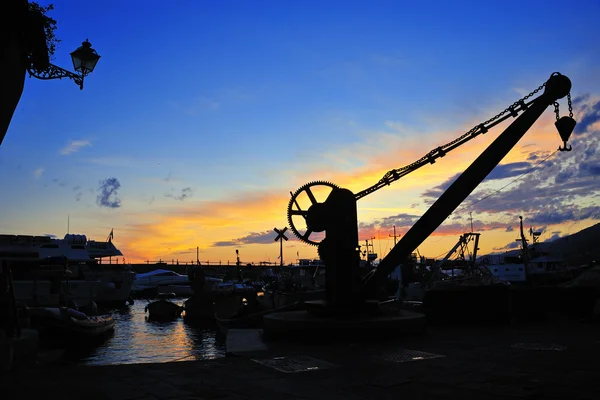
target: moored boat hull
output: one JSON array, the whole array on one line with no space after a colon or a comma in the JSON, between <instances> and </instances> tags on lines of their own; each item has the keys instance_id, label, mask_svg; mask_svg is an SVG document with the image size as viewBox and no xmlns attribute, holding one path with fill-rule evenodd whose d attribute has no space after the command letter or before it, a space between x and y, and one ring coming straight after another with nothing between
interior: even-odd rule
<instances>
[{"instance_id":1,"label":"moored boat hull","mask_svg":"<svg viewBox=\"0 0 600 400\"><path fill-rule=\"evenodd\" d=\"M114 330L115 322L112 314L107 314L96 316L89 316L76 310L68 308L54 308L46 307L44 308L33 308L26 310L29 316L33 327L39 330L41 335L51 337L55 336L72 337L96 337L101 336Z\"/></svg>"},{"instance_id":2,"label":"moored boat hull","mask_svg":"<svg viewBox=\"0 0 600 400\"><path fill-rule=\"evenodd\" d=\"M174 319L180 317L183 311L183 307L169 301L162 299L157 301L150 303L145 307L145 311L148 312L148 318L154 320L167 320Z\"/></svg>"}]
</instances>

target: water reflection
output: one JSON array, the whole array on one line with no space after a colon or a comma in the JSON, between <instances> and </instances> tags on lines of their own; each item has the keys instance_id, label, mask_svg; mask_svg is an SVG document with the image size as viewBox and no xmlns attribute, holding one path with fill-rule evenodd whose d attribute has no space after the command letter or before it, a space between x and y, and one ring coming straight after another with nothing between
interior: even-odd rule
<instances>
[{"instance_id":1,"label":"water reflection","mask_svg":"<svg viewBox=\"0 0 600 400\"><path fill-rule=\"evenodd\" d=\"M223 341L216 337L218 329L214 322L188 322L181 318L171 321L149 321L143 308L148 304L144 301L137 301L134 305L112 312L116 322L114 333L110 336L102 338L98 341L86 343L79 343L66 349L65 358L69 361L89 365L98 365L132 363L147 363L181 361L200 359L212 359L226 356ZM173 299L173 301L181 305L182 300Z\"/></svg>"}]
</instances>

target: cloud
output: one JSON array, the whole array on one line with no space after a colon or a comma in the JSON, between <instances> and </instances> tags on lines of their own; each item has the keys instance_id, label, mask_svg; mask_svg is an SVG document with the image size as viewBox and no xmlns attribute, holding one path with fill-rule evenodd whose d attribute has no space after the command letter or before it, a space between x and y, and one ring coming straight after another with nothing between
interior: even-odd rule
<instances>
[{"instance_id":1,"label":"cloud","mask_svg":"<svg viewBox=\"0 0 600 400\"><path fill-rule=\"evenodd\" d=\"M112 177L101 181L100 180L98 189L100 193L98 194L97 199L97 203L100 207L115 208L119 208L121 205L121 201L118 197L118 190L120 189L121 185L117 178Z\"/></svg>"},{"instance_id":2,"label":"cloud","mask_svg":"<svg viewBox=\"0 0 600 400\"><path fill-rule=\"evenodd\" d=\"M225 247L238 246L248 244L271 244L275 241L276 233L273 231L266 231L258 233L253 232L246 236L239 238L233 239L229 241L220 241L212 243L212 247ZM286 232L286 236L291 240L296 240L293 234Z\"/></svg>"},{"instance_id":3,"label":"cloud","mask_svg":"<svg viewBox=\"0 0 600 400\"><path fill-rule=\"evenodd\" d=\"M594 160L594 162L593 163L587 162L582 162L579 167L579 172L580 176L595 176L593 177L600 175L600 160Z\"/></svg>"},{"instance_id":4,"label":"cloud","mask_svg":"<svg viewBox=\"0 0 600 400\"><path fill-rule=\"evenodd\" d=\"M42 167L36 168L33 172L34 177L37 179L41 178L41 177L43 174L45 169Z\"/></svg>"},{"instance_id":5,"label":"cloud","mask_svg":"<svg viewBox=\"0 0 600 400\"><path fill-rule=\"evenodd\" d=\"M600 206L581 207L574 205L570 205L554 207L547 205L545 205L544 209L532 213L533 216L536 223L541 224L554 225L569 221L579 221L589 219L600 220Z\"/></svg>"},{"instance_id":6,"label":"cloud","mask_svg":"<svg viewBox=\"0 0 600 400\"><path fill-rule=\"evenodd\" d=\"M359 229L364 230L376 230L382 227L390 227L394 226L399 227L408 227L413 225L420 217L419 215L403 213L402 213L386 217L367 223L359 223Z\"/></svg>"},{"instance_id":7,"label":"cloud","mask_svg":"<svg viewBox=\"0 0 600 400\"><path fill-rule=\"evenodd\" d=\"M127 242L127 254L130 259L143 260L149 257L154 259L165 254L164 249L170 247L176 251L182 251L188 249L191 243L197 244L202 252L211 248L211 257L229 257L228 246L250 245L271 243L278 252L278 246L274 239L274 232L260 229L265 226L278 226L285 217L285 210L290 197L284 193L275 194L271 192L259 193L252 191L228 194L227 199L220 201L200 201L179 203L175 206L163 208L159 215L149 214L144 216L144 223L131 225L129 229L131 239ZM289 230L285 234L293 241L293 236Z\"/></svg>"},{"instance_id":8,"label":"cloud","mask_svg":"<svg viewBox=\"0 0 600 400\"><path fill-rule=\"evenodd\" d=\"M516 249L520 247L521 243L522 242L512 241L514 242L510 242L504 246L500 247L495 247L492 249L496 251L507 250Z\"/></svg>"},{"instance_id":9,"label":"cloud","mask_svg":"<svg viewBox=\"0 0 600 400\"><path fill-rule=\"evenodd\" d=\"M485 179L483 182L488 182L508 178L515 177L523 174L530 170L533 166L528 162L515 162L513 163L501 164L495 167ZM429 203L438 198L443 192L447 190L462 173L460 172L451 177L441 184L431 189L424 192L422 196L430 199L425 199Z\"/></svg>"},{"instance_id":10,"label":"cloud","mask_svg":"<svg viewBox=\"0 0 600 400\"><path fill-rule=\"evenodd\" d=\"M173 254L183 255L190 254L194 254L196 253L196 249L187 249L189 250L181 251L175 253Z\"/></svg>"},{"instance_id":11,"label":"cloud","mask_svg":"<svg viewBox=\"0 0 600 400\"><path fill-rule=\"evenodd\" d=\"M69 155L78 151L84 147L91 146L91 142L87 140L71 140L67 145L60 150L60 154L63 155Z\"/></svg>"},{"instance_id":12,"label":"cloud","mask_svg":"<svg viewBox=\"0 0 600 400\"><path fill-rule=\"evenodd\" d=\"M552 232L552 236L544 241L545 242L551 242L555 240L560 239L562 236L560 231L554 231L556 232Z\"/></svg>"},{"instance_id":13,"label":"cloud","mask_svg":"<svg viewBox=\"0 0 600 400\"><path fill-rule=\"evenodd\" d=\"M582 204L574 200L581 198L593 198L599 195L599 187L597 178L600 173L600 158L594 153L580 150L560 155L561 160L550 159L533 172L526 175L512 186L500 190L490 187L484 187L477 190L467 199L459 210L468 210L479 213L495 214L505 212L525 214L537 223L555 224L571 220L582 220L587 218L600 219L600 206ZM599 143L597 139L590 136L579 141L578 146L584 148L597 147Z\"/></svg>"},{"instance_id":14,"label":"cloud","mask_svg":"<svg viewBox=\"0 0 600 400\"><path fill-rule=\"evenodd\" d=\"M513 227L507 223L507 219L514 220L516 215L524 215L530 223L540 225L558 225L571 221L600 221L600 200L600 187L598 179L600 172L600 156L597 150L600 146L598 132L593 130L578 136L573 143L573 151L553 154L544 150L536 150L521 153L526 159L539 161L534 165L528 162L511 162L498 166L490 175L454 212L442 225L435 230L434 235L460 234L467 224L459 222L456 217L468 212L479 215L482 221L473 222L479 231L501 229L511 233ZM361 224L361 228L372 232L395 225L400 231L410 229L419 216L413 213L392 215ZM440 185L421 193L424 202L430 204L436 199L457 179L460 173L449 177ZM508 186L499 188L498 180L520 176Z\"/></svg>"},{"instance_id":15,"label":"cloud","mask_svg":"<svg viewBox=\"0 0 600 400\"><path fill-rule=\"evenodd\" d=\"M598 150L600 146L598 127L589 123L583 132L572 140L573 151L551 153L545 150L522 151L522 155L529 161L536 161L535 165L525 162L513 162L498 166L490 175L458 208L454 213L471 212L483 215L489 221L496 219L500 221L510 215L524 215L529 220L539 224L555 225L570 221L600 220L600 207L596 206L600 192L598 177L600 173L600 156ZM577 98L578 109L582 109L578 116L581 121L597 120L598 109L597 102L590 106L581 103L585 100ZM460 175L456 174L446 180L443 184L423 192L422 196L429 205ZM508 187L499 187L493 180L518 176Z\"/></svg>"},{"instance_id":16,"label":"cloud","mask_svg":"<svg viewBox=\"0 0 600 400\"><path fill-rule=\"evenodd\" d=\"M516 163L503 164L499 165L493 169L491 173L486 177L486 181L508 178L518 176L528 171L533 166L528 162L514 162Z\"/></svg>"},{"instance_id":17,"label":"cloud","mask_svg":"<svg viewBox=\"0 0 600 400\"><path fill-rule=\"evenodd\" d=\"M164 197L169 197L181 201L185 200L187 198L192 197L193 193L193 189L191 187L187 187L182 189L180 194L176 196L174 194L170 193L165 193Z\"/></svg>"},{"instance_id":18,"label":"cloud","mask_svg":"<svg viewBox=\"0 0 600 400\"><path fill-rule=\"evenodd\" d=\"M399 214L392 216L373 220L367 223L359 223L359 233L362 238L371 237L380 238L383 231L385 236L391 234L395 225L397 235L402 236L414 225L421 216L409 214ZM431 236L452 236L457 237L467 231L470 226L470 221L465 221L461 216L451 215L445 222L435 229ZM473 225L480 232L495 230L505 230L511 225L501 220L494 220L493 218L488 220L474 220Z\"/></svg>"},{"instance_id":19,"label":"cloud","mask_svg":"<svg viewBox=\"0 0 600 400\"><path fill-rule=\"evenodd\" d=\"M588 131L591 127L594 124L600 120L600 101L590 104L586 104L584 103L590 99L589 95L585 95L575 99L573 104L580 106L583 115L578 122L573 132L576 135L578 135Z\"/></svg>"},{"instance_id":20,"label":"cloud","mask_svg":"<svg viewBox=\"0 0 600 400\"><path fill-rule=\"evenodd\" d=\"M554 152L560 143L553 124L553 114L549 111L492 173L431 236L455 238L469 230L468 212L472 212L476 231L489 231L495 245L512 240L519 215L523 215L528 225L541 226L546 225L555 230L566 221L579 221L583 224L600 217L600 186L597 178L600 165L600 136L596 130L599 124L590 123L587 129L572 139L573 152ZM250 245L271 243L278 252L273 232L261 229L267 224L277 226L285 220L284 211L288 203L287 189L276 191L240 192L232 189L222 201L196 201L176 204L145 220L144 224L132 227L132 238L128 245L133 257L154 257L165 249L183 251L195 242L204 250L210 248L210 254L231 254L229 247L247 245L247 253L253 249ZM374 196L358 203L361 218L360 231L361 238L382 236L387 238L395 224L397 234L404 235L422 214L425 208L453 182L470 162L493 138L484 135L480 141L475 140L461 147L435 165L422 168L397 182L392 188L381 190L381 195L394 198L392 206L379 201L381 197ZM311 164L310 171L293 177L286 185L296 187L309 180L330 180L356 193L378 181L388 170L397 167L398 160L416 160L422 155L424 146L429 149L456 137L455 133L444 131L431 136L423 132L375 132L367 137L366 142L354 143L333 153L339 163L329 169L326 162L333 158L320 153L319 163ZM595 111L588 98L574 107L579 121L591 121ZM165 196L182 199L185 191L174 191ZM520 245L511 241L505 248L515 248ZM258 246L261 258L267 246ZM503 179L513 182L505 188ZM438 248L443 244L427 245ZM351 156L359 153L358 160ZM164 175L159 179L164 183Z\"/></svg>"},{"instance_id":21,"label":"cloud","mask_svg":"<svg viewBox=\"0 0 600 400\"><path fill-rule=\"evenodd\" d=\"M65 187L67 184L66 182L62 181L57 178L53 178L52 181L55 184L61 187Z\"/></svg>"},{"instance_id":22,"label":"cloud","mask_svg":"<svg viewBox=\"0 0 600 400\"><path fill-rule=\"evenodd\" d=\"M77 185L78 186L73 187L73 191L76 192L75 197L76 201L80 201L82 197L83 193L81 186Z\"/></svg>"}]
</instances>

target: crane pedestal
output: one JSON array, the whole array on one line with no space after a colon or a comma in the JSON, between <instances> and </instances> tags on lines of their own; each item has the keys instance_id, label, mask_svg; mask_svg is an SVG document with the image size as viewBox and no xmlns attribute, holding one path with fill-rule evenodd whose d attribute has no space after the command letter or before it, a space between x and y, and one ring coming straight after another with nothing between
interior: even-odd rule
<instances>
[{"instance_id":1,"label":"crane pedestal","mask_svg":"<svg viewBox=\"0 0 600 400\"><path fill-rule=\"evenodd\" d=\"M306 310L274 313L263 317L264 335L270 339L284 338L327 340L362 339L376 339L388 334L393 336L409 332L422 332L425 327L425 316L419 313L399 310L396 302L380 302L376 300L368 300L362 284L362 278L359 271L360 255L358 244L358 234L357 211L355 195L349 190L337 188L332 191L324 204L311 207L306 217L314 227L325 228L326 236L319 245L319 255L326 265L326 299L305 302Z\"/></svg>"}]
</instances>

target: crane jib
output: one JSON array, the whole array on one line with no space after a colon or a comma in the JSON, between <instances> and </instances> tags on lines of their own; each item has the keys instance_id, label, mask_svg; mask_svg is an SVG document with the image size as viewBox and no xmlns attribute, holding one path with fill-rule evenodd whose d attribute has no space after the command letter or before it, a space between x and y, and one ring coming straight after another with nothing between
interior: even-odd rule
<instances>
[{"instance_id":1,"label":"crane jib","mask_svg":"<svg viewBox=\"0 0 600 400\"><path fill-rule=\"evenodd\" d=\"M481 154L450 186L409 230L381 262L374 276L385 276L412 253L423 241L433 233L454 210L458 207L501 161L531 127L548 107L558 99L568 95L571 88L571 81L565 75L553 75L546 83L546 90L485 149Z\"/></svg>"}]
</instances>

